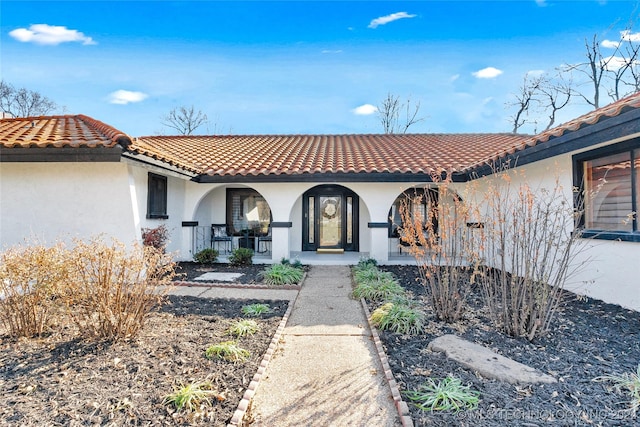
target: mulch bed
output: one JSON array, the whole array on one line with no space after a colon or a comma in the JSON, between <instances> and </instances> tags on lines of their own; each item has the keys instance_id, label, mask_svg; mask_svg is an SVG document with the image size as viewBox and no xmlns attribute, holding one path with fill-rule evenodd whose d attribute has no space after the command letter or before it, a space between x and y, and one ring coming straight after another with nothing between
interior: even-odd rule
<instances>
[{"instance_id":1,"label":"mulch bed","mask_svg":"<svg viewBox=\"0 0 640 427\"><path fill-rule=\"evenodd\" d=\"M444 378L451 373L481 393L479 407L474 411L446 412L423 412L408 401L412 418L417 426L540 426L544 425L565 426L585 425L604 426L625 426L640 425L640 414L633 415L626 411L629 397L611 391L607 383L593 381L596 377L613 374L635 373L640 361L640 313L596 300L572 297L567 298L550 334L533 342L504 335L493 327L483 311L479 292L475 289L470 298L470 308L461 321L451 324L440 322L428 314L428 327L423 335L411 337L383 331L379 331L392 371L402 391L417 389L428 377ZM442 334L453 334L487 347L505 356L554 376L560 381L556 384L534 385L512 385L481 377L451 361L442 354L427 350L428 342ZM404 288L412 294L413 299L426 301L427 292L419 281L417 266L386 266L381 269L393 272Z\"/></svg>"},{"instance_id":2,"label":"mulch bed","mask_svg":"<svg viewBox=\"0 0 640 427\"><path fill-rule=\"evenodd\" d=\"M0 407L0 424L25 426L132 425L191 425L224 426L229 422L243 395L258 368L288 305L287 301L228 300L170 296L169 303L151 317L139 336L129 342L93 343L79 339L72 326L65 326L61 331L42 338L13 340L0 332L0 391L3 397ZM264 302L270 305L272 313L256 319L261 329L256 335L238 340L238 344L250 352L250 360L244 364L206 359L203 353L209 345L232 339L226 332L231 322L242 318L241 306L255 302ZM171 407L162 404L163 398L178 386L202 380L211 381L226 398L196 412L177 412Z\"/></svg>"},{"instance_id":3,"label":"mulch bed","mask_svg":"<svg viewBox=\"0 0 640 427\"><path fill-rule=\"evenodd\" d=\"M181 280L187 282L194 282L207 283L205 282L195 281L196 278L208 272L227 273L241 273L242 275L235 280L223 283L230 283L246 285L253 285L262 284L262 280L259 276L260 272L264 271L266 266L256 264L240 266L230 266L229 264L217 263L210 265L204 265L193 262L179 262L176 271L179 276L176 280Z\"/></svg>"}]
</instances>

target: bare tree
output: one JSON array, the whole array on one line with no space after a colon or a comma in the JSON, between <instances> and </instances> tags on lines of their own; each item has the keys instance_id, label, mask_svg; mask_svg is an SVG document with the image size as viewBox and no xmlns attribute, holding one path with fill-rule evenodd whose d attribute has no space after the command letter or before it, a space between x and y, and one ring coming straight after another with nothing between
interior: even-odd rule
<instances>
[{"instance_id":1,"label":"bare tree","mask_svg":"<svg viewBox=\"0 0 640 427\"><path fill-rule=\"evenodd\" d=\"M528 116L533 104L539 103L538 94L540 87L544 80L543 76L533 77L528 72L524 77L522 85L519 88L519 92L514 95L515 100L506 104L507 106L516 107L516 111L509 119L512 125L512 132L517 133L520 128L527 122L526 116Z\"/></svg>"},{"instance_id":2,"label":"bare tree","mask_svg":"<svg viewBox=\"0 0 640 427\"><path fill-rule=\"evenodd\" d=\"M0 107L4 113L8 113L15 117L28 117L33 116L46 115L57 108L56 103L38 92L23 88L17 89L12 85L3 80L0 80Z\"/></svg>"},{"instance_id":3,"label":"bare tree","mask_svg":"<svg viewBox=\"0 0 640 427\"><path fill-rule=\"evenodd\" d=\"M383 100L382 104L377 107L379 119L385 134L406 133L411 126L424 120L424 117L419 117L420 103L418 102L412 107L410 98L405 102L401 101L399 96L388 93L387 97Z\"/></svg>"},{"instance_id":4,"label":"bare tree","mask_svg":"<svg viewBox=\"0 0 640 427\"><path fill-rule=\"evenodd\" d=\"M182 135L191 135L199 127L208 121L207 115L200 110L196 111L193 105L189 107L183 106L172 109L167 115L162 117L162 123L163 125L176 130Z\"/></svg>"},{"instance_id":5,"label":"bare tree","mask_svg":"<svg viewBox=\"0 0 640 427\"><path fill-rule=\"evenodd\" d=\"M545 79L539 88L540 96L541 99L540 104L542 111L546 112L549 120L544 130L550 129L555 123L557 113L570 103L573 93L573 84L571 80L567 80L561 73L554 79Z\"/></svg>"}]
</instances>

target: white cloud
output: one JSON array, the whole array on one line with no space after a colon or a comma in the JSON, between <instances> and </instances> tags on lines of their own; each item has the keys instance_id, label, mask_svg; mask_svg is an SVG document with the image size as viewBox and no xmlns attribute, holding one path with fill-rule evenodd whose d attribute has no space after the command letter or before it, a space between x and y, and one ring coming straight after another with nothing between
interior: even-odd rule
<instances>
[{"instance_id":1,"label":"white cloud","mask_svg":"<svg viewBox=\"0 0 640 427\"><path fill-rule=\"evenodd\" d=\"M615 71L621 68L626 65L627 65L628 61L626 58L617 56L611 56L602 59L601 62L605 69L609 71ZM633 64L636 65L638 64L638 61L634 61Z\"/></svg>"},{"instance_id":2,"label":"white cloud","mask_svg":"<svg viewBox=\"0 0 640 427\"><path fill-rule=\"evenodd\" d=\"M408 18L413 18L417 16L413 14L409 14L406 12L397 12L389 15L384 16L373 19L370 23L368 27L374 29L381 25L384 25L391 22L401 19Z\"/></svg>"},{"instance_id":3,"label":"white cloud","mask_svg":"<svg viewBox=\"0 0 640 427\"><path fill-rule=\"evenodd\" d=\"M476 78L487 79L491 79L503 74L503 71L493 67L488 67L472 73L472 75L476 77Z\"/></svg>"},{"instance_id":4,"label":"white cloud","mask_svg":"<svg viewBox=\"0 0 640 427\"><path fill-rule=\"evenodd\" d=\"M452 76L449 79L450 82L454 82L460 78L460 74L456 74Z\"/></svg>"},{"instance_id":5,"label":"white cloud","mask_svg":"<svg viewBox=\"0 0 640 427\"><path fill-rule=\"evenodd\" d=\"M141 102L149 96L143 92L122 90L118 90L109 94L109 102L113 104L117 104L124 105L131 103Z\"/></svg>"},{"instance_id":6,"label":"white cloud","mask_svg":"<svg viewBox=\"0 0 640 427\"><path fill-rule=\"evenodd\" d=\"M547 4L546 0L535 0L536 4L541 7L546 7L547 5Z\"/></svg>"},{"instance_id":7,"label":"white cloud","mask_svg":"<svg viewBox=\"0 0 640 427\"><path fill-rule=\"evenodd\" d=\"M76 30L67 29L65 26L53 26L46 24L32 24L29 29L23 28L19 28L11 31L8 35L21 42L31 42L42 45L56 45L67 42L82 42L83 45L93 45L97 44L91 37L87 37L83 33Z\"/></svg>"},{"instance_id":8,"label":"white cloud","mask_svg":"<svg viewBox=\"0 0 640 427\"><path fill-rule=\"evenodd\" d=\"M615 49L615 48L619 47L620 43L621 42L608 40L603 40L600 44L602 47L607 48L611 48Z\"/></svg>"},{"instance_id":9,"label":"white cloud","mask_svg":"<svg viewBox=\"0 0 640 427\"><path fill-rule=\"evenodd\" d=\"M364 104L353 109L352 112L357 115L368 115L375 114L378 110L376 106L369 104Z\"/></svg>"},{"instance_id":10,"label":"white cloud","mask_svg":"<svg viewBox=\"0 0 640 427\"><path fill-rule=\"evenodd\" d=\"M339 54L343 52L343 50L330 50L326 49L321 51L322 54Z\"/></svg>"},{"instance_id":11,"label":"white cloud","mask_svg":"<svg viewBox=\"0 0 640 427\"><path fill-rule=\"evenodd\" d=\"M622 40L630 42L636 42L640 41L640 32L634 33L632 33L628 30L620 31L621 39Z\"/></svg>"}]
</instances>

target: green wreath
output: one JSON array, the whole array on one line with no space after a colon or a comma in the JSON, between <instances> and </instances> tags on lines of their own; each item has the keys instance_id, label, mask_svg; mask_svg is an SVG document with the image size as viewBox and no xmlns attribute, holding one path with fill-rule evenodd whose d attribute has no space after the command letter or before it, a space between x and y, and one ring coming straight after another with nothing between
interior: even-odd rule
<instances>
[{"instance_id":1,"label":"green wreath","mask_svg":"<svg viewBox=\"0 0 640 427\"><path fill-rule=\"evenodd\" d=\"M322 216L327 219L331 220L331 219L335 218L338 212L337 203L335 199L328 199L323 203L322 208Z\"/></svg>"}]
</instances>

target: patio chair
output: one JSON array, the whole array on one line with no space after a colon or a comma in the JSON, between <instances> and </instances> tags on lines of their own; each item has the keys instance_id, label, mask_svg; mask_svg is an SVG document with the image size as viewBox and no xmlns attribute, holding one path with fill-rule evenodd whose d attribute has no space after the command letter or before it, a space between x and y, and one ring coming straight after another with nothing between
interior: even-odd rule
<instances>
[{"instance_id":1,"label":"patio chair","mask_svg":"<svg viewBox=\"0 0 640 427\"><path fill-rule=\"evenodd\" d=\"M233 249L233 238L229 235L228 228L226 224L211 224L211 248L216 249L220 252L230 253ZM219 247L222 245L223 252Z\"/></svg>"},{"instance_id":2,"label":"patio chair","mask_svg":"<svg viewBox=\"0 0 640 427\"><path fill-rule=\"evenodd\" d=\"M263 236L258 236L258 245L257 249L258 253L262 253L269 252L271 249L272 238L271 231L271 227L269 224L267 234Z\"/></svg>"}]
</instances>

